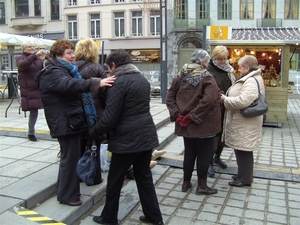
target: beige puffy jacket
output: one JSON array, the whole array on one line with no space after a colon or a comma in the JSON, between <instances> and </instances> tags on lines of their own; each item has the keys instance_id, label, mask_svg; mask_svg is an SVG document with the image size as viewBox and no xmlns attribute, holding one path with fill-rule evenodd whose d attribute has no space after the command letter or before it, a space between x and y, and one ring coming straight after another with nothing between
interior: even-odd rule
<instances>
[{"instance_id":1,"label":"beige puffy jacket","mask_svg":"<svg viewBox=\"0 0 300 225\"><path fill-rule=\"evenodd\" d=\"M244 118L240 113L240 109L246 108L248 106L256 99L258 98L258 89L256 81L253 77L257 79L259 84L261 93L265 96L265 89L263 79L261 75L261 69L256 70L251 72L245 76L235 82L228 90L226 94L227 96L224 101L224 105L226 109L224 121L224 125L223 134L222 138L226 145L236 150L253 151L258 149L261 140L262 130L263 116L259 116L251 118Z\"/></svg>"}]
</instances>

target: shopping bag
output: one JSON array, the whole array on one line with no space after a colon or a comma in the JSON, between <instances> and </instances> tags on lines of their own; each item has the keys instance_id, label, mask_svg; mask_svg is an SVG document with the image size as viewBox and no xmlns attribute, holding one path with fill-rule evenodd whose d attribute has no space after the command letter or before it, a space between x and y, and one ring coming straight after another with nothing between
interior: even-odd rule
<instances>
[{"instance_id":1,"label":"shopping bag","mask_svg":"<svg viewBox=\"0 0 300 225\"><path fill-rule=\"evenodd\" d=\"M103 141L100 146L100 157L101 169L103 172L107 172L109 170L111 159L110 155L112 154L108 151L108 144L107 140L105 141Z\"/></svg>"}]
</instances>

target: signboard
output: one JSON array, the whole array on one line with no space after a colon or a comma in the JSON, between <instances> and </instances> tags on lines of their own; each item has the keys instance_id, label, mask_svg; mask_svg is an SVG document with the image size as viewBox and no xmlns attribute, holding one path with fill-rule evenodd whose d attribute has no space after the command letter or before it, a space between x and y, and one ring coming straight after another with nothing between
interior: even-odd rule
<instances>
[{"instance_id":1,"label":"signboard","mask_svg":"<svg viewBox=\"0 0 300 225\"><path fill-rule=\"evenodd\" d=\"M214 40L224 40L231 39L231 27L225 26L210 26L208 27L209 31L210 32L206 32L209 34L209 39Z\"/></svg>"}]
</instances>

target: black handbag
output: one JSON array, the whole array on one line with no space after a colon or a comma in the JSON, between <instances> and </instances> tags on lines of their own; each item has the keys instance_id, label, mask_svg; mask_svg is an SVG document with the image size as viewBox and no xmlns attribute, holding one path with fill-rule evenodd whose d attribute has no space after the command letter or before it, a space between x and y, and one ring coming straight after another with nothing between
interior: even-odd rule
<instances>
[{"instance_id":1,"label":"black handbag","mask_svg":"<svg viewBox=\"0 0 300 225\"><path fill-rule=\"evenodd\" d=\"M87 145L84 153L77 163L76 172L79 178L89 186L101 183L103 180L101 177L101 170L99 175L100 166L98 162L100 160L96 159L99 158L97 148L96 141L94 140L91 145L89 142Z\"/></svg>"},{"instance_id":2,"label":"black handbag","mask_svg":"<svg viewBox=\"0 0 300 225\"><path fill-rule=\"evenodd\" d=\"M244 109L241 109L240 112L243 116L243 117L248 118L259 116L263 115L264 114L268 111L268 104L264 96L261 94L259 84L256 78L253 77L257 83L259 96L258 97L251 105Z\"/></svg>"}]
</instances>

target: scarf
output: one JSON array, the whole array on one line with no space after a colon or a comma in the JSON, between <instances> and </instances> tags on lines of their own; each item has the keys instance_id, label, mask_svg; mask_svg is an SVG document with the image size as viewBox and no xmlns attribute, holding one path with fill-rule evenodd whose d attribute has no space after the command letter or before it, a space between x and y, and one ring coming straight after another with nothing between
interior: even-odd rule
<instances>
[{"instance_id":1,"label":"scarf","mask_svg":"<svg viewBox=\"0 0 300 225\"><path fill-rule=\"evenodd\" d=\"M227 62L223 65L219 64L219 62L215 59L212 60L212 61L215 66L220 69L228 73L227 74L227 75L231 81L232 85L234 83L236 79L233 73L234 71L233 67L230 65L228 60L225 61Z\"/></svg>"},{"instance_id":2,"label":"scarf","mask_svg":"<svg viewBox=\"0 0 300 225\"><path fill-rule=\"evenodd\" d=\"M196 86L206 77L209 76L213 76L207 71L206 67L199 64L193 63L191 64L185 64L182 69L180 75L182 78L181 82L186 82L190 84L195 87Z\"/></svg>"},{"instance_id":3,"label":"scarf","mask_svg":"<svg viewBox=\"0 0 300 225\"><path fill-rule=\"evenodd\" d=\"M91 93L89 92L85 92L87 93L82 93L81 96L82 101L85 114L86 115L89 127L93 127L96 123L96 120L97 116L96 111ZM78 79L82 79L82 77L80 73L78 72L78 68L76 64L70 64L65 61L58 58L57 57L58 62L60 62L69 72L74 78Z\"/></svg>"}]
</instances>

